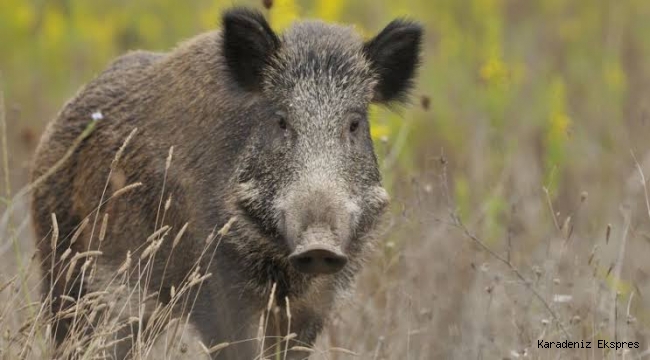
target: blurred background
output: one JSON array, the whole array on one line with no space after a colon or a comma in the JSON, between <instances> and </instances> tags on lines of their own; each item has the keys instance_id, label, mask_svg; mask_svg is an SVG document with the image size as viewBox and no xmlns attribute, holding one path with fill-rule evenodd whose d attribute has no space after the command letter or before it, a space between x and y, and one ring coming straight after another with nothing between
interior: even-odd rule
<instances>
[{"instance_id":1,"label":"blurred background","mask_svg":"<svg viewBox=\"0 0 650 360\"><path fill-rule=\"evenodd\" d=\"M28 181L29 160L45 125L77 90L105 67L111 59L131 49L168 50L184 39L219 26L220 11L233 5L248 5L264 11L274 29L281 31L299 18L316 18L353 25L368 38L394 18L404 16L420 21L426 30L422 66L410 106L394 109L372 108L372 131L386 184L393 198L392 212L376 254L359 279L357 289L319 340L320 357L331 359L354 358L336 348L348 349L362 359L500 359L535 358L590 359L595 358L650 359L650 209L644 174L650 177L650 2L643 0L562 1L480 0L259 0L237 1L193 0L0 0L0 91L4 92L3 156L0 205L4 212L0 242L0 286L15 275L20 281L0 294L0 332L15 332L24 320L21 309L37 299L35 286L38 276L30 261L34 251L23 198L13 197ZM639 350L538 350L537 340L567 340L639 341Z\"/></svg>"}]
</instances>

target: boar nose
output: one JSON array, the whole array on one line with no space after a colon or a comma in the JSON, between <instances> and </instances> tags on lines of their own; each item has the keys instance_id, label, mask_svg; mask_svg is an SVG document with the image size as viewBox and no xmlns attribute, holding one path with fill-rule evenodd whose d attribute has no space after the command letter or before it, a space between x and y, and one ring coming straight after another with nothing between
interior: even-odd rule
<instances>
[{"instance_id":1,"label":"boar nose","mask_svg":"<svg viewBox=\"0 0 650 360\"><path fill-rule=\"evenodd\" d=\"M324 246L314 245L309 247L305 248L300 251L295 251L288 257L293 267L300 272L308 274L332 274L338 272L346 265L348 260L347 256L342 253Z\"/></svg>"}]
</instances>

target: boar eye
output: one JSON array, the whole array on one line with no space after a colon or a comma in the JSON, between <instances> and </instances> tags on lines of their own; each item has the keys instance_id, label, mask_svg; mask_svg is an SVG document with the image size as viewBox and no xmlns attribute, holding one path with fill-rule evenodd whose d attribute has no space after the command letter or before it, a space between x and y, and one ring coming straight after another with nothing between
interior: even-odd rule
<instances>
[{"instance_id":1,"label":"boar eye","mask_svg":"<svg viewBox=\"0 0 650 360\"><path fill-rule=\"evenodd\" d=\"M277 122L278 126L283 130L285 130L287 129L287 125L286 116L284 113L280 112L278 112L277 114L276 112Z\"/></svg>"},{"instance_id":2,"label":"boar eye","mask_svg":"<svg viewBox=\"0 0 650 360\"><path fill-rule=\"evenodd\" d=\"M350 132L353 133L358 129L359 125L359 120L357 119L355 119L351 121L350 126Z\"/></svg>"},{"instance_id":3,"label":"boar eye","mask_svg":"<svg viewBox=\"0 0 650 360\"><path fill-rule=\"evenodd\" d=\"M362 119L363 119L363 115L355 113L355 114L352 115L352 118L349 124L349 129L350 133L355 133L358 129Z\"/></svg>"}]
</instances>

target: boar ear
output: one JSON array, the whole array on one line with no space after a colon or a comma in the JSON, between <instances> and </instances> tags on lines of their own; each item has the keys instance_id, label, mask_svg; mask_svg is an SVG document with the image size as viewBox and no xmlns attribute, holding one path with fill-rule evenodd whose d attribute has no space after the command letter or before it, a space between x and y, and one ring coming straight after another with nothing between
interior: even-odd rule
<instances>
[{"instance_id":1,"label":"boar ear","mask_svg":"<svg viewBox=\"0 0 650 360\"><path fill-rule=\"evenodd\" d=\"M378 77L378 83L375 90L374 101L379 102L404 101L413 84L413 79L420 61L420 52L422 33L422 27L417 23L405 20L394 20L389 24L376 36L364 44L364 51Z\"/></svg>"},{"instance_id":2,"label":"boar ear","mask_svg":"<svg viewBox=\"0 0 650 360\"><path fill-rule=\"evenodd\" d=\"M225 12L223 16L223 53L228 67L234 78L240 86L247 90L254 91L260 89L262 80L262 72L271 56L280 47L280 40L270 27L263 15L259 12L242 8L237 8Z\"/></svg>"}]
</instances>

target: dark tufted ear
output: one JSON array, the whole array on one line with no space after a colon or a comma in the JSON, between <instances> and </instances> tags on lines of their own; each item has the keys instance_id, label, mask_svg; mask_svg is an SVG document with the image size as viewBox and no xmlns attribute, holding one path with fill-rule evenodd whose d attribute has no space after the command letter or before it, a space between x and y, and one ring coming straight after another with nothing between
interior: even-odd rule
<instances>
[{"instance_id":1,"label":"dark tufted ear","mask_svg":"<svg viewBox=\"0 0 650 360\"><path fill-rule=\"evenodd\" d=\"M412 85L414 76L419 65L422 33L422 27L414 22L403 20L394 20L389 24L375 37L364 44L364 52L371 63L378 76L378 83L375 94L374 101L379 102L404 101Z\"/></svg>"},{"instance_id":2,"label":"dark tufted ear","mask_svg":"<svg viewBox=\"0 0 650 360\"><path fill-rule=\"evenodd\" d=\"M280 47L280 41L260 12L243 8L235 8L224 13L223 18L224 31L223 38L223 54L229 69L237 83L245 89L251 91L260 90L262 72L272 54Z\"/></svg>"}]
</instances>

